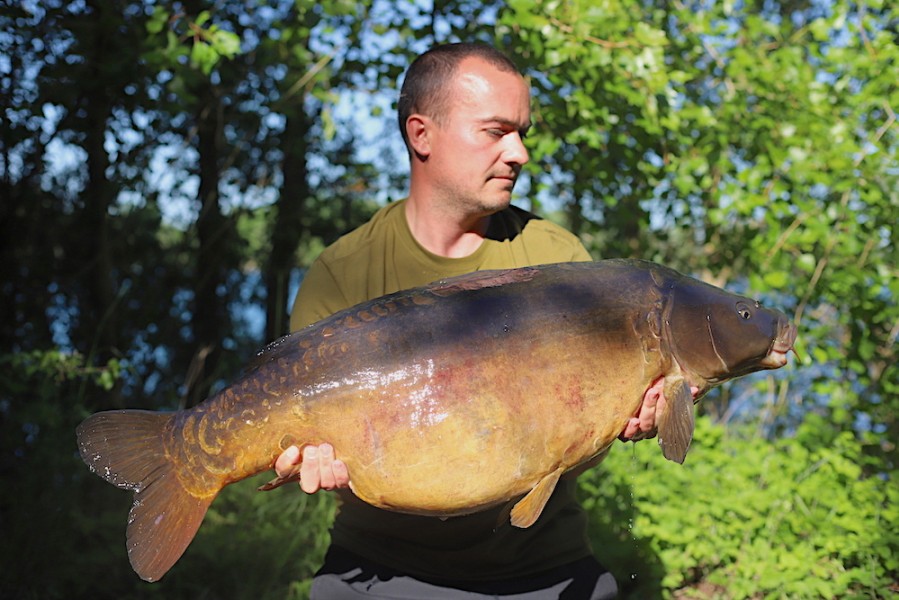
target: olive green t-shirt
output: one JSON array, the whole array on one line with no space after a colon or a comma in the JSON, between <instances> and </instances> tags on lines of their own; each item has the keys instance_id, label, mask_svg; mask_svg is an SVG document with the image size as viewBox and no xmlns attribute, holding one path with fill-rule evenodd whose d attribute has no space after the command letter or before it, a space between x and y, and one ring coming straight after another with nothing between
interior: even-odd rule
<instances>
[{"instance_id":1,"label":"olive green t-shirt","mask_svg":"<svg viewBox=\"0 0 899 600\"><path fill-rule=\"evenodd\" d=\"M405 199L384 206L366 223L326 248L306 272L292 310L290 324L293 331L357 304L386 294L427 284L437 280L481 270L513 268L561 262L588 261L592 258L575 235L556 225L519 208L511 207L493 215L485 240L475 252L464 258L447 258L436 255L423 248L412 236L405 217Z\"/></svg>"},{"instance_id":2,"label":"olive green t-shirt","mask_svg":"<svg viewBox=\"0 0 899 600\"><path fill-rule=\"evenodd\" d=\"M576 480L562 479L537 522L527 530L511 526L504 506L467 516L444 519L401 514L377 509L357 499L349 492L341 491L342 504L332 530L332 543L371 561L417 577L437 581L481 581L507 579L533 574L591 555L586 535L586 516L574 498ZM375 297L473 271L520 267L560 262L592 260L589 254L576 237L559 226L512 206L492 216L486 239L475 253L463 258L447 258L432 254L416 242L405 219L405 200L392 203L378 211L369 222L330 245L306 272L292 311L290 328L294 331L343 309Z\"/></svg>"}]
</instances>

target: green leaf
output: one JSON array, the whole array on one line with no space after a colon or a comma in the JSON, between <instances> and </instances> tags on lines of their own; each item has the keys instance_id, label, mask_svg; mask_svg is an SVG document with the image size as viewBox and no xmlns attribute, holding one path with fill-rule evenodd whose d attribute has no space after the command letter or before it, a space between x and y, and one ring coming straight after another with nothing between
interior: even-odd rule
<instances>
[{"instance_id":1,"label":"green leaf","mask_svg":"<svg viewBox=\"0 0 899 600\"><path fill-rule=\"evenodd\" d=\"M786 287L790 279L789 274L784 271L778 271L776 270L768 272L763 275L763 280L768 287L772 289L781 289Z\"/></svg>"},{"instance_id":2,"label":"green leaf","mask_svg":"<svg viewBox=\"0 0 899 600\"><path fill-rule=\"evenodd\" d=\"M240 40L239 36L231 32L217 29L211 33L210 43L213 49L220 55L226 58L232 58L240 52Z\"/></svg>"},{"instance_id":3,"label":"green leaf","mask_svg":"<svg viewBox=\"0 0 899 600\"><path fill-rule=\"evenodd\" d=\"M152 35L160 33L165 27L168 21L169 15L165 9L159 6L156 6L150 19L148 19L146 27L148 33Z\"/></svg>"},{"instance_id":4,"label":"green leaf","mask_svg":"<svg viewBox=\"0 0 899 600\"><path fill-rule=\"evenodd\" d=\"M218 60L219 56L211 46L197 40L192 46L190 58L192 64L201 70L204 74L208 75L212 70Z\"/></svg>"}]
</instances>

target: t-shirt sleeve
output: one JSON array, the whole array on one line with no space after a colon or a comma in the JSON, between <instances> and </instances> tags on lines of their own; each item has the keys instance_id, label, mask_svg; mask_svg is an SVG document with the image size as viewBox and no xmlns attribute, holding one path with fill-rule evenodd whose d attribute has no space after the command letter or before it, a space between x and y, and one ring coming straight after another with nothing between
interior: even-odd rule
<instances>
[{"instance_id":1,"label":"t-shirt sleeve","mask_svg":"<svg viewBox=\"0 0 899 600\"><path fill-rule=\"evenodd\" d=\"M573 247L571 262L578 262L591 261L594 259L592 257L585 247L580 241L575 238L575 243Z\"/></svg>"},{"instance_id":2,"label":"t-shirt sleeve","mask_svg":"<svg viewBox=\"0 0 899 600\"><path fill-rule=\"evenodd\" d=\"M338 283L325 262L319 257L309 268L305 273L291 311L290 320L290 331L294 332L350 306Z\"/></svg>"}]
</instances>

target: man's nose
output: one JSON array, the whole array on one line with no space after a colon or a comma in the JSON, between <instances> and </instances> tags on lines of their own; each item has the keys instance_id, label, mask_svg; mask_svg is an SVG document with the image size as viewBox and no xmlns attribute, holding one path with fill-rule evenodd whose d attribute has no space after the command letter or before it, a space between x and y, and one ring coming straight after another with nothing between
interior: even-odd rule
<instances>
[{"instance_id":1,"label":"man's nose","mask_svg":"<svg viewBox=\"0 0 899 600\"><path fill-rule=\"evenodd\" d=\"M529 160L529 154L523 143L521 136L517 131L513 131L505 136L505 140L506 146L504 150L503 161L509 164L525 165Z\"/></svg>"}]
</instances>

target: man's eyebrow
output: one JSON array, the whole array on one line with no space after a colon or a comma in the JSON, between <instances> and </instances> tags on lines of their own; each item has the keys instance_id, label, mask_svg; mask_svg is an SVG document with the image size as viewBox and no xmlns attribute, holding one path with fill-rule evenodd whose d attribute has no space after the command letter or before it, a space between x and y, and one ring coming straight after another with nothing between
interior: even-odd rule
<instances>
[{"instance_id":1,"label":"man's eyebrow","mask_svg":"<svg viewBox=\"0 0 899 600\"><path fill-rule=\"evenodd\" d=\"M532 122L522 123L509 119L501 117L488 117L490 118L481 119L481 124L496 123L504 127L505 127L519 131L528 131L532 126Z\"/></svg>"}]
</instances>

